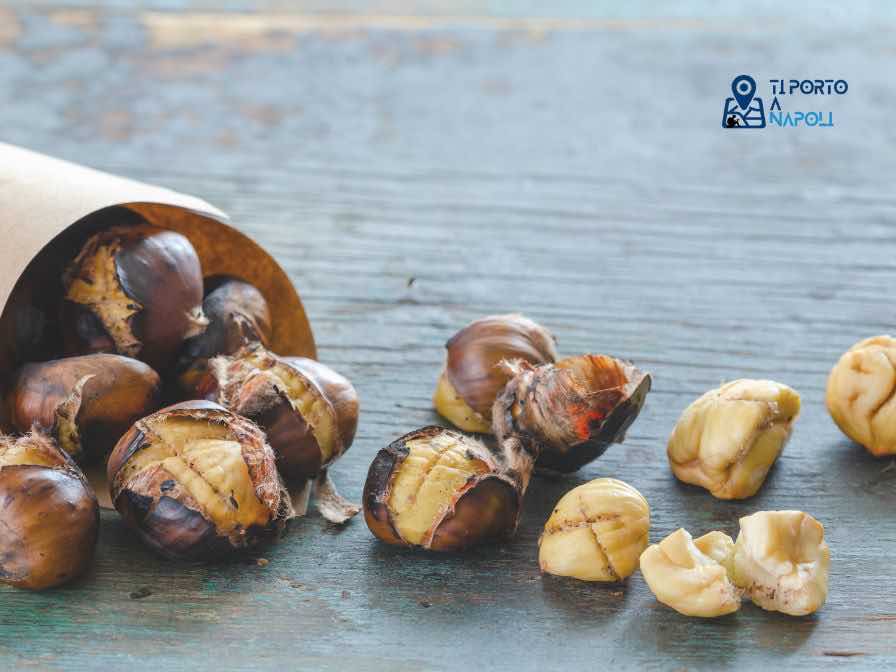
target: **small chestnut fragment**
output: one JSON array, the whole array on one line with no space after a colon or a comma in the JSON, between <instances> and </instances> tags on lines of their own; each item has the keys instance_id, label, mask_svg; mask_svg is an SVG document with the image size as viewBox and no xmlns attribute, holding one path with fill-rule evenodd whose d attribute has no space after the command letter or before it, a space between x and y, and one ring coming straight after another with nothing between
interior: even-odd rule
<instances>
[{"instance_id":1,"label":"small chestnut fragment","mask_svg":"<svg viewBox=\"0 0 896 672\"><path fill-rule=\"evenodd\" d=\"M154 370L142 362L123 356L108 354L94 354L25 365L18 370L6 397L11 421L16 431L25 432L36 424L56 439L61 447L80 463L86 464L105 459L120 438L133 422L158 408L160 399L160 378Z\"/></svg>"},{"instance_id":2,"label":"small chestnut fragment","mask_svg":"<svg viewBox=\"0 0 896 672\"><path fill-rule=\"evenodd\" d=\"M236 355L218 357L210 360L210 372L199 386L200 394L255 422L264 430L277 458L277 466L287 483L293 486L303 486L311 479L315 479L320 512L331 522L343 524L360 510L339 496L327 475L327 468L351 446L357 426L359 409L357 392L347 379L319 362L304 357L280 357L259 346L241 349Z\"/></svg>"},{"instance_id":3,"label":"small chestnut fragment","mask_svg":"<svg viewBox=\"0 0 896 672\"><path fill-rule=\"evenodd\" d=\"M610 444L622 442L626 431L639 414L651 385L650 375L641 371L628 362L605 355L586 354L535 367L524 361L506 362L503 367L514 375L497 399L492 413L495 436L502 442L513 437L538 457L536 467L543 470L566 473L575 471L603 454Z\"/></svg>"},{"instance_id":4,"label":"small chestnut fragment","mask_svg":"<svg viewBox=\"0 0 896 672\"><path fill-rule=\"evenodd\" d=\"M274 455L261 430L250 421L208 401L191 401L170 406L136 422L118 443L107 465L113 503L125 520L148 546L172 559L216 559L255 545L280 530L293 512L276 469Z\"/></svg>"},{"instance_id":5,"label":"small chestnut fragment","mask_svg":"<svg viewBox=\"0 0 896 672\"><path fill-rule=\"evenodd\" d=\"M239 279L227 276L219 276L206 281L206 294L202 308L209 323L206 331L185 341L178 363L180 388L188 392L194 391L208 369L208 359L220 355L232 355L245 346L258 343L267 348L272 332L271 314L267 301L256 287Z\"/></svg>"},{"instance_id":6,"label":"small chestnut fragment","mask_svg":"<svg viewBox=\"0 0 896 672\"><path fill-rule=\"evenodd\" d=\"M199 258L189 240L179 233L142 223L132 226L115 226L90 237L62 276L66 299L63 303L63 340L66 354L75 355L99 352L117 353L145 361L158 371L165 371L173 362L184 340L201 333L208 325L202 311L203 281Z\"/></svg>"},{"instance_id":7,"label":"small chestnut fragment","mask_svg":"<svg viewBox=\"0 0 896 672\"><path fill-rule=\"evenodd\" d=\"M438 381L433 400L436 411L462 430L481 433L491 433L492 407L496 397L510 379L511 374L499 365L506 360L519 360L535 365L556 361L555 340L551 333L533 321L519 314L507 314L484 317L473 322L456 333L446 344L447 353L445 367Z\"/></svg>"},{"instance_id":8,"label":"small chestnut fragment","mask_svg":"<svg viewBox=\"0 0 896 672\"><path fill-rule=\"evenodd\" d=\"M428 426L404 435L379 452L370 467L364 489L363 502L366 523L373 534L384 542L436 551L461 551L474 545L511 536L516 529L522 501L533 466L533 457L522 452L512 453L501 447L489 447L475 438L437 426Z\"/></svg>"},{"instance_id":9,"label":"small chestnut fragment","mask_svg":"<svg viewBox=\"0 0 896 672\"><path fill-rule=\"evenodd\" d=\"M684 615L705 618L719 617L738 611L741 606L741 592L732 581L734 544L730 537L719 531L711 532L695 540L687 530L680 528L659 542L647 548L640 556L640 568L646 582L658 601Z\"/></svg>"},{"instance_id":10,"label":"small chestnut fragment","mask_svg":"<svg viewBox=\"0 0 896 672\"><path fill-rule=\"evenodd\" d=\"M830 550L824 539L824 526L810 515L801 511L783 511L762 511L740 518L740 532L734 545L733 560L733 580L757 606L769 611L777 611L791 615L800 616L815 612L822 607L827 597Z\"/></svg>"},{"instance_id":11,"label":"small chestnut fragment","mask_svg":"<svg viewBox=\"0 0 896 672\"><path fill-rule=\"evenodd\" d=\"M0 436L0 582L27 589L40 590L60 585L83 574L90 564L93 557L98 535L99 509L96 498L83 475L71 459L47 436L39 432L33 432L16 439L8 436Z\"/></svg>"}]
</instances>

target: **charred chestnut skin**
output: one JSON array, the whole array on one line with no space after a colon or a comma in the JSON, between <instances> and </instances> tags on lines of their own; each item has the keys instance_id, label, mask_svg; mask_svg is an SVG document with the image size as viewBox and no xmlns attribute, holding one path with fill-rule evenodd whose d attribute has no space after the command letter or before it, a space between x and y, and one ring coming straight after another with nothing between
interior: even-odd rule
<instances>
[{"instance_id":1,"label":"charred chestnut skin","mask_svg":"<svg viewBox=\"0 0 896 672\"><path fill-rule=\"evenodd\" d=\"M36 424L52 434L57 428L59 407L70 400L75 402L73 421L79 433L79 450L71 455L78 461L87 464L106 458L118 440L133 422L157 409L160 404L160 376L144 362L122 356L109 354L93 354L24 365L15 374L7 399L12 424L17 431L24 432ZM71 395L76 395L80 398L74 401Z\"/></svg>"},{"instance_id":2,"label":"charred chestnut skin","mask_svg":"<svg viewBox=\"0 0 896 672\"><path fill-rule=\"evenodd\" d=\"M500 366L501 362L518 360L537 365L556 361L555 337L542 326L519 314L491 315L474 321L459 331L447 341L445 367L442 374L450 389L479 417L469 424L453 417L445 416L453 423L470 431L488 432L493 404L497 396L512 376ZM441 390L437 389L435 403L439 412L446 412L439 404Z\"/></svg>"},{"instance_id":3,"label":"charred chestnut skin","mask_svg":"<svg viewBox=\"0 0 896 672\"><path fill-rule=\"evenodd\" d=\"M516 529L533 462L522 455L509 458L490 447L492 459L491 471L471 478L459 491L448 496L441 515L436 521L423 543L412 543L399 532L389 502L398 472L410 454L409 442L430 439L446 434L464 436L440 426L427 426L404 435L378 452L369 469L362 497L365 522L375 537L389 544L443 552L461 552L480 544L498 541L511 537Z\"/></svg>"},{"instance_id":4,"label":"charred chestnut skin","mask_svg":"<svg viewBox=\"0 0 896 672\"><path fill-rule=\"evenodd\" d=\"M47 437L38 433L33 433L17 439L0 436L0 570L0 582L31 590L41 590L61 585L82 575L91 565L98 536L99 510L96 498L83 475L71 459ZM38 463L9 463L8 453L26 445Z\"/></svg>"},{"instance_id":5,"label":"charred chestnut skin","mask_svg":"<svg viewBox=\"0 0 896 672\"><path fill-rule=\"evenodd\" d=\"M159 371L167 371L180 350L184 340L202 332L208 323L202 314L203 286L202 271L197 253L187 238L179 233L143 223L128 226L116 226L97 233L88 240L62 277L65 294L62 311L63 339L66 355L77 355L101 352L116 353L140 359Z\"/></svg>"},{"instance_id":6,"label":"charred chestnut skin","mask_svg":"<svg viewBox=\"0 0 896 672\"><path fill-rule=\"evenodd\" d=\"M343 454L352 445L358 424L359 404L357 392L349 380L329 367L314 360L302 357L282 357L259 347L250 347L242 350L232 357L214 358L210 372L199 385L199 393L203 398L215 401L258 424L265 431L269 443L277 456L278 469L289 484L314 478ZM323 451L309 421L294 406L284 386L274 375L278 371L297 376L308 386L312 393L328 407L334 426L333 445Z\"/></svg>"},{"instance_id":7,"label":"charred chestnut skin","mask_svg":"<svg viewBox=\"0 0 896 672\"><path fill-rule=\"evenodd\" d=\"M622 442L629 427L638 416L651 386L651 377L628 362L605 355L586 354L535 367L524 362L508 363L504 367L514 375L495 402L493 413L494 431L499 443L512 439L537 457L536 468L550 472L571 473L601 456L612 443Z\"/></svg>"},{"instance_id":8,"label":"charred chestnut skin","mask_svg":"<svg viewBox=\"0 0 896 672\"><path fill-rule=\"evenodd\" d=\"M276 470L273 453L261 430L250 421L230 412L218 404L203 400L194 400L169 406L137 422L119 441L108 462L107 471L113 504L125 521L148 547L169 559L191 561L224 559L264 542L274 540L293 513L289 498ZM238 442L256 496L268 515L264 521L244 527L238 525L230 530L222 529L204 504L191 494L176 475L163 468L148 468L126 476L124 470L130 460L146 449L159 443L153 428L155 422L164 422L170 419L190 419L207 425L226 427L226 440ZM230 505L237 511L245 502L237 501L231 492Z\"/></svg>"},{"instance_id":9,"label":"charred chestnut skin","mask_svg":"<svg viewBox=\"0 0 896 672\"><path fill-rule=\"evenodd\" d=\"M210 323L204 332L185 341L178 363L179 386L186 392L193 393L208 370L208 360L214 356L234 354L245 346L257 343L268 348L272 334L272 319L268 304L261 292L253 285L231 276L217 276L206 280L206 293L203 303L203 312Z\"/></svg>"}]
</instances>

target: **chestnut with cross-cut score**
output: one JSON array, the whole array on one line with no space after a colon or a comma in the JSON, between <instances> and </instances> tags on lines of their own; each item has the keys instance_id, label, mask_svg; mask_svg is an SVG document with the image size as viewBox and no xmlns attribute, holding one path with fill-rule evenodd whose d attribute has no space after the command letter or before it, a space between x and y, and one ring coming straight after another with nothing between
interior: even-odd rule
<instances>
[{"instance_id":1,"label":"chestnut with cross-cut score","mask_svg":"<svg viewBox=\"0 0 896 672\"><path fill-rule=\"evenodd\" d=\"M189 240L180 233L147 224L133 213L120 215L127 225L114 226L91 236L63 274L64 300L62 310L63 339L67 356L100 352L116 353L145 361L158 371L164 372L171 366L184 341L203 332L209 322L202 312L203 280L199 257Z\"/></svg>"},{"instance_id":2,"label":"chestnut with cross-cut score","mask_svg":"<svg viewBox=\"0 0 896 672\"><path fill-rule=\"evenodd\" d=\"M191 401L168 407L136 422L118 443L108 462L108 474L113 505L147 545L168 557L178 559L213 559L225 557L276 536L292 513L291 504L276 469L274 455L261 430L250 421L209 401Z\"/></svg>"},{"instance_id":3,"label":"chestnut with cross-cut score","mask_svg":"<svg viewBox=\"0 0 896 672\"><path fill-rule=\"evenodd\" d=\"M197 389L202 397L217 402L256 423L264 430L277 458L278 468L291 488L302 495L295 498L301 513L311 489L315 490L318 509L329 522L344 524L359 511L359 507L341 497L329 477L328 469L352 444L358 424L359 405L357 393L348 379L317 361L302 357L282 357L256 345L244 348L232 356L216 357L209 362L209 371Z\"/></svg>"}]
</instances>

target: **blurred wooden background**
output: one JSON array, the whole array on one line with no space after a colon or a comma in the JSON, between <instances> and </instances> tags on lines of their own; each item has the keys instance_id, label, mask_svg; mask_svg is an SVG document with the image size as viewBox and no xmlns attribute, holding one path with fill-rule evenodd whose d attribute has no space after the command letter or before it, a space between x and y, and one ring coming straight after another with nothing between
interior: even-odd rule
<instances>
[{"instance_id":1,"label":"blurred wooden background","mask_svg":"<svg viewBox=\"0 0 896 672\"><path fill-rule=\"evenodd\" d=\"M708 1L658 6L638 1L617 9L580 2L266 2L159 0L144 2L0 2L0 139L203 197L221 208L276 256L294 279L309 310L322 360L349 376L358 386L363 406L358 439L333 472L345 493L358 499L369 462L379 448L406 431L437 420L429 405L447 337L475 316L519 309L553 329L563 353L607 352L632 359L654 373L654 390L626 442L571 478L534 481L516 540L462 557L427 556L386 547L373 539L360 519L338 532L315 514L294 524L284 542L259 554L271 562L195 567L168 564L141 548L113 514L104 515L96 571L73 587L37 595L0 588L0 666L7 669L324 670L513 669L825 669L834 663L890 670L896 664L894 576L896 473L891 459L874 460L839 434L822 406L826 374L841 352L860 338L893 329L896 161L893 125L896 9L880 2L791 7L766 0L722 8ZM683 525L696 535L715 528L735 534L739 515L770 508L803 508L825 523L832 554L830 599L819 615L795 619L746 606L737 615L714 621L687 619L657 604L639 575L613 587L539 577L536 540L554 502L576 483L610 474L639 488L652 505L654 541ZM724 503L674 481L665 462L665 441L681 410L704 390L735 377L770 377L792 385L803 395L804 409L791 442L758 497ZM834 111L834 128L724 131L719 124L732 77L742 72L753 74L766 94L770 78L846 78L848 95L799 99L792 107Z\"/></svg>"}]
</instances>

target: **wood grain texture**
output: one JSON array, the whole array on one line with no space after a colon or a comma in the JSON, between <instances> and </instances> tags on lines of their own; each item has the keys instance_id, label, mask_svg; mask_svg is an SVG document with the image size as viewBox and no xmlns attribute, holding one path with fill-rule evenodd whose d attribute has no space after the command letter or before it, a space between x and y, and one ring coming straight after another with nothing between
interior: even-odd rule
<instances>
[{"instance_id":1,"label":"wood grain texture","mask_svg":"<svg viewBox=\"0 0 896 672\"><path fill-rule=\"evenodd\" d=\"M321 359L353 380L363 401L358 439L333 472L344 493L358 499L368 465L378 449L408 430L439 420L429 408L446 340L458 327L483 314L519 309L552 328L565 355L591 350L628 357L654 375L654 389L627 440L573 477L533 482L516 539L463 557L419 555L381 545L358 519L340 532L315 515L293 524L285 541L261 554L270 562L188 567L164 562L142 549L114 514L104 515L96 569L69 589L37 595L0 588L0 660L10 669L252 669L395 670L611 668L616 669L827 669L828 665L889 669L896 665L893 551L896 546L896 470L891 459L873 459L838 433L822 406L826 374L842 351L864 336L892 331L895 233L893 126L893 9L818 10L807 16L765 1L743 12L690 2L665 19L640 2L612 15L565 2L551 18L540 3L518 13L484 4L420 3L422 20L395 21L415 13L394 3L341 2L345 23L316 14L322 5L267 2L252 14L244 2L154 2L142 13L123 2L86 1L0 7L0 127L3 140L200 196L225 210L278 259L298 286L314 327ZM819 615L794 619L753 608L711 623L684 618L657 604L638 573L622 586L597 586L538 576L536 541L554 503L571 487L597 476L614 476L635 485L651 503L654 541L683 525L696 535L715 528L735 533L739 516L761 509L802 508L824 522L832 554L830 597ZM800 391L805 406L791 442L759 495L746 502L722 502L676 482L665 463L665 441L680 412L702 391L741 376L776 378ZM836 115L835 128L726 133L718 123L731 78L747 66L761 83L772 77L843 77L851 85L847 97L817 101Z\"/></svg>"}]
</instances>

